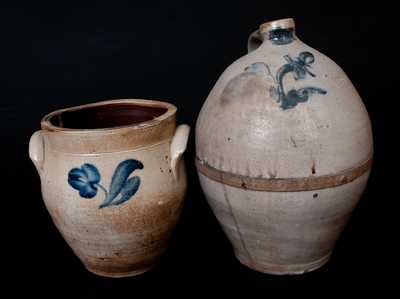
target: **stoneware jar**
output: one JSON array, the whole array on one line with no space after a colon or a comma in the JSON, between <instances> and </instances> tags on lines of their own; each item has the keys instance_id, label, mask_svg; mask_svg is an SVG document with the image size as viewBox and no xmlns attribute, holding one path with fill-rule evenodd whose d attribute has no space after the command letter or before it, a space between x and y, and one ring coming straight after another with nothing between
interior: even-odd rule
<instances>
[{"instance_id":1,"label":"stoneware jar","mask_svg":"<svg viewBox=\"0 0 400 299\"><path fill-rule=\"evenodd\" d=\"M276 274L299 274L316 269L328 261L335 243L346 224L366 185L372 160L373 148L370 120L362 101L355 88L340 67L327 57L300 41L295 34L295 25L293 19L283 19L263 24L250 38L248 45L249 53L229 66L219 79L209 95L200 113L196 128L196 161L202 188L213 211L232 244L237 258L244 264L257 271Z\"/></svg>"},{"instance_id":2,"label":"stoneware jar","mask_svg":"<svg viewBox=\"0 0 400 299\"><path fill-rule=\"evenodd\" d=\"M34 133L30 140L29 149L30 156L40 175L42 193L45 204L55 224L64 238L88 270L100 275L115 277L137 275L151 268L157 261L167 246L168 239L180 215L187 184L185 170L182 155L186 147L190 127L183 125L176 127L176 107L169 103L145 100L112 100L65 109L53 112L43 118L41 124L42 130Z\"/></svg>"}]
</instances>

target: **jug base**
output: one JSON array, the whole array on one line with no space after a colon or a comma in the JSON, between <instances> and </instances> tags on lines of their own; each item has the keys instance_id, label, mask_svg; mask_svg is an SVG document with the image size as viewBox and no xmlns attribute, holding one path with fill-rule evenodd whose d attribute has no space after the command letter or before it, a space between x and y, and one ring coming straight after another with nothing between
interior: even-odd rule
<instances>
[{"instance_id":1,"label":"jug base","mask_svg":"<svg viewBox=\"0 0 400 299\"><path fill-rule=\"evenodd\" d=\"M258 272L275 275L299 275L316 270L326 264L329 260L331 256L331 253L322 258L310 263L302 264L285 265L277 264L262 264L252 263L248 261L248 259L235 253L236 258L245 266L249 268Z\"/></svg>"},{"instance_id":2,"label":"jug base","mask_svg":"<svg viewBox=\"0 0 400 299\"><path fill-rule=\"evenodd\" d=\"M148 271L154 267L149 267L141 269L137 269L132 271L122 272L105 272L97 270L92 269L88 267L86 267L87 270L92 273L96 275L105 277L114 278L119 278L136 276L144 273Z\"/></svg>"}]
</instances>

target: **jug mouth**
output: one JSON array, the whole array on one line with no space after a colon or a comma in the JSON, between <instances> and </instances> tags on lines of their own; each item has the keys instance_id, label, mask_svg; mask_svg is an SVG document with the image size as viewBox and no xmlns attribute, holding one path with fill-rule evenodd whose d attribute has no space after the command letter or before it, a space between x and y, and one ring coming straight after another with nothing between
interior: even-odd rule
<instances>
[{"instance_id":1,"label":"jug mouth","mask_svg":"<svg viewBox=\"0 0 400 299\"><path fill-rule=\"evenodd\" d=\"M52 112L43 117L41 123L42 129L50 131L69 132L78 132L97 131L102 132L111 130L115 130L127 128L131 129L135 127L142 128L153 126L171 117L175 117L177 108L172 104L161 101L138 99L117 99L97 102L58 110Z\"/></svg>"},{"instance_id":2,"label":"jug mouth","mask_svg":"<svg viewBox=\"0 0 400 299\"><path fill-rule=\"evenodd\" d=\"M275 30L294 30L295 28L295 22L293 18L283 18L285 19L280 19L264 23L260 25L259 29L260 33L266 33Z\"/></svg>"}]
</instances>

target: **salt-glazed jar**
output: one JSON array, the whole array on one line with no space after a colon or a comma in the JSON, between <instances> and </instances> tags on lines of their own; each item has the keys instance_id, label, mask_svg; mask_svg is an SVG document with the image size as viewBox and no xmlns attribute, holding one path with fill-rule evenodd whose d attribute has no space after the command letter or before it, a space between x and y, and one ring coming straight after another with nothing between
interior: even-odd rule
<instances>
[{"instance_id":1,"label":"salt-glazed jar","mask_svg":"<svg viewBox=\"0 0 400 299\"><path fill-rule=\"evenodd\" d=\"M55 111L44 117L41 123L42 130L34 133L30 140L29 149L30 156L40 175L42 193L45 204L55 224L64 238L88 270L103 276L118 277L136 275L144 272L154 266L167 246L168 239L180 215L187 184L185 170L182 155L186 147L190 127L183 125L176 127L176 107L169 103L145 100L112 100Z\"/></svg>"},{"instance_id":2,"label":"salt-glazed jar","mask_svg":"<svg viewBox=\"0 0 400 299\"><path fill-rule=\"evenodd\" d=\"M261 272L276 274L299 274L316 269L326 263L331 255L334 245L362 194L368 180L373 152L373 144L369 117L358 93L342 69L327 57L300 41L295 34L295 25L293 19L283 19L263 24L250 38L248 45L249 53L229 66L219 79L209 95L200 113L196 127L196 162L201 184L208 202L232 245L236 256L244 265Z\"/></svg>"}]
</instances>

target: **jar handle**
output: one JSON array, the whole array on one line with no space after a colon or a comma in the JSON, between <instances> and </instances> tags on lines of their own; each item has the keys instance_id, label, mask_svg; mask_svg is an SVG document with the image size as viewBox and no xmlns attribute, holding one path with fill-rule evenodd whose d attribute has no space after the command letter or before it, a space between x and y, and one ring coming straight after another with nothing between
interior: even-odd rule
<instances>
[{"instance_id":1,"label":"jar handle","mask_svg":"<svg viewBox=\"0 0 400 299\"><path fill-rule=\"evenodd\" d=\"M44 155L44 141L42 133L44 131L40 130L33 133L33 134L30 139L29 144L29 154L30 158L34 164L39 174L40 177L43 171Z\"/></svg>"},{"instance_id":2,"label":"jar handle","mask_svg":"<svg viewBox=\"0 0 400 299\"><path fill-rule=\"evenodd\" d=\"M263 42L263 40L260 30L256 30L249 36L247 45L248 53L252 52L258 48Z\"/></svg>"},{"instance_id":3,"label":"jar handle","mask_svg":"<svg viewBox=\"0 0 400 299\"><path fill-rule=\"evenodd\" d=\"M181 158L183 154L186 149L190 130L189 126L185 124L182 124L177 127L174 134L170 148L171 158L171 167L173 175L176 180L179 178L179 171Z\"/></svg>"}]
</instances>

